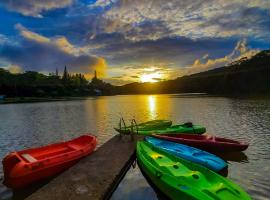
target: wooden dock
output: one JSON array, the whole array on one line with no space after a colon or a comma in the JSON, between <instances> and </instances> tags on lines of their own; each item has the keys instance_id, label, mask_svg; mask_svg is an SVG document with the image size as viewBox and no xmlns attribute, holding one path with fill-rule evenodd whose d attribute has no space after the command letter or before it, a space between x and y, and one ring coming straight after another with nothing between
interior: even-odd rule
<instances>
[{"instance_id":1,"label":"wooden dock","mask_svg":"<svg viewBox=\"0 0 270 200\"><path fill-rule=\"evenodd\" d=\"M99 148L91 155L83 159L77 164L61 174L32 194L25 199L30 200L74 200L94 200L109 199L112 193L127 171L135 159L136 141L142 138L136 138L132 141L130 136L122 136L116 135L111 139Z\"/></svg>"}]
</instances>

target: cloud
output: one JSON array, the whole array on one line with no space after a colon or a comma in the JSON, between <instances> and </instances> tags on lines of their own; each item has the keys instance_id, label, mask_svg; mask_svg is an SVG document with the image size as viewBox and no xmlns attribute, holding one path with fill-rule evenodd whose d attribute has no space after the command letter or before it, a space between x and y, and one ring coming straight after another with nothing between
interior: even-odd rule
<instances>
[{"instance_id":1,"label":"cloud","mask_svg":"<svg viewBox=\"0 0 270 200\"><path fill-rule=\"evenodd\" d=\"M60 1L52 0L5 0L0 3L6 7L10 10L18 12L26 16L39 17L43 17L42 14L42 12L51 10L59 8L63 8L68 6L72 4L73 0L58 0Z\"/></svg>"},{"instance_id":2,"label":"cloud","mask_svg":"<svg viewBox=\"0 0 270 200\"><path fill-rule=\"evenodd\" d=\"M15 27L20 31L20 35L25 39L31 41L41 44L48 44L56 46L56 48L68 54L71 54L78 55L86 52L86 49L82 47L75 47L68 41L66 37L62 36L58 36L53 38L48 38L36 33L30 31L24 27L20 24L16 24Z\"/></svg>"},{"instance_id":3,"label":"cloud","mask_svg":"<svg viewBox=\"0 0 270 200\"><path fill-rule=\"evenodd\" d=\"M97 55L99 55L105 58L111 66L120 66L127 67L129 66L133 68L138 67L138 68L143 67L146 65L150 66L155 65L156 66L161 63L167 66L177 66L182 67L192 63L197 57L201 57L207 53L217 56L222 56L229 53L235 44L236 39L209 39L211 38L194 40L187 38L183 37L171 38L165 38L157 40L142 41L138 41L134 42L121 38L118 34L103 34L89 42L89 46L92 46L98 44L102 46L92 51Z\"/></svg>"},{"instance_id":4,"label":"cloud","mask_svg":"<svg viewBox=\"0 0 270 200\"><path fill-rule=\"evenodd\" d=\"M111 68L108 69L108 74L119 74L117 75L112 75L110 79L105 79L112 83L117 85L121 85L134 82L141 82L141 77L145 76L149 76L154 80L159 81L163 80L168 79L170 78L170 74L175 70L171 68L171 63L167 63L169 64L167 66L164 62L159 64L148 64L134 65L122 66Z\"/></svg>"},{"instance_id":5,"label":"cloud","mask_svg":"<svg viewBox=\"0 0 270 200\"><path fill-rule=\"evenodd\" d=\"M231 49L230 45L226 47L227 51L223 51L222 48L229 42L226 40L221 43L216 43L213 41L205 41L203 42L199 40L191 44L189 43L188 47L193 47L189 50L185 45L178 48L182 49L176 52L181 55L179 58L181 60L186 60L185 64L179 65L177 63L167 62L155 64L159 62L152 62L141 64L138 63L134 64L123 65L118 67L117 73L122 75L120 78L119 76L116 82L115 79L109 81L113 83L121 84L140 81L139 77L140 77L144 74L160 73L162 77L160 81L166 79L173 79L182 76L196 73L216 68L225 66L230 64L241 59L250 58L260 51L257 49L252 49L248 46L247 39L242 39L236 42L235 42ZM128 76L124 74L122 69L128 70L128 74L132 74L132 76ZM160 52L165 54L169 51L167 50ZM184 54L179 52L189 52L189 54ZM168 47L167 45L159 44L162 46ZM200 58L194 58L200 54ZM108 70L109 74L112 69L111 69ZM159 49L155 51L159 52ZM224 56L224 52L228 52L225 54ZM174 57L173 61L176 61ZM156 55L158 58L159 54ZM124 82L119 81L123 80ZM221 54L219 54L221 50Z\"/></svg>"},{"instance_id":6,"label":"cloud","mask_svg":"<svg viewBox=\"0 0 270 200\"><path fill-rule=\"evenodd\" d=\"M236 61L240 60L244 58L249 58L253 56L259 52L259 50L254 49L250 49L247 44L247 39L243 39L239 41L238 42L235 47L231 53L223 57L214 59L209 59L207 54L200 59L196 59L192 65L186 68L182 69L182 74L191 74L200 72L205 71L219 67L225 66Z\"/></svg>"},{"instance_id":7,"label":"cloud","mask_svg":"<svg viewBox=\"0 0 270 200\"><path fill-rule=\"evenodd\" d=\"M133 78L137 78L136 79L140 77L136 75L132 76L129 77Z\"/></svg>"},{"instance_id":8,"label":"cloud","mask_svg":"<svg viewBox=\"0 0 270 200\"><path fill-rule=\"evenodd\" d=\"M8 39L5 35L1 34L0 35L0 45L1 45L7 42L8 40Z\"/></svg>"},{"instance_id":9,"label":"cloud","mask_svg":"<svg viewBox=\"0 0 270 200\"><path fill-rule=\"evenodd\" d=\"M55 71L55 67L61 69L66 64L70 72L84 72L90 79L92 70L97 69L99 75L103 76L105 72L111 77L121 77L124 82L139 80L130 76L139 76L143 73L152 73L143 70L156 68L154 72L160 71L170 78L197 71L206 70L225 65L242 55L252 53L243 40L237 47L236 43L242 38L246 38L253 48L269 49L270 33L270 0L208 0L200 1L188 0L184 1L174 0L99 0L95 1L73 0L54 1L50 0L28 0L3 0L0 4L11 10L21 13L26 16L43 17L42 19L33 19L13 13L5 12L13 23L15 19L24 24L28 29L20 25L15 26L20 35L6 33L0 36L1 67L10 64L21 66L25 70L33 70L45 72ZM47 12L58 8L66 8L53 12Z\"/></svg>"},{"instance_id":10,"label":"cloud","mask_svg":"<svg viewBox=\"0 0 270 200\"><path fill-rule=\"evenodd\" d=\"M20 66L16 65L9 65L7 68L7 70L14 74L23 72L23 70Z\"/></svg>"},{"instance_id":11,"label":"cloud","mask_svg":"<svg viewBox=\"0 0 270 200\"><path fill-rule=\"evenodd\" d=\"M135 81L130 80L126 80L121 78L117 78L111 77L113 78L104 78L104 81L108 83L110 83L117 86L122 85L128 84L133 82Z\"/></svg>"},{"instance_id":12,"label":"cloud","mask_svg":"<svg viewBox=\"0 0 270 200\"><path fill-rule=\"evenodd\" d=\"M82 73L90 75L95 70L99 71L100 76L104 76L106 68L106 63L104 59L100 57L94 55L90 55L86 52L87 47L80 47L72 45L64 36L58 37L49 38L36 33L31 31L20 25L16 25L16 27L19 31L22 38L20 44L15 45L7 44L2 46L0 54L2 58L14 65L22 67L25 70L31 70L47 72L55 71L56 68L63 68L66 64L69 71L73 73Z\"/></svg>"},{"instance_id":13,"label":"cloud","mask_svg":"<svg viewBox=\"0 0 270 200\"><path fill-rule=\"evenodd\" d=\"M162 81L166 79L158 78L153 78L153 80L160 81Z\"/></svg>"},{"instance_id":14,"label":"cloud","mask_svg":"<svg viewBox=\"0 0 270 200\"><path fill-rule=\"evenodd\" d=\"M98 0L92 7L102 8L103 10L100 21L97 26L99 31L107 33L119 32L123 34L125 38L133 41L150 40L154 40L166 37L173 37L178 36L187 37L193 39L212 37L216 38L225 37L244 37L255 36L259 38L270 38L269 34L270 22L270 1L266 0L212 0L198 1L188 0L184 1L174 0L169 1L165 0L151 0L147 1L143 0ZM244 27L246 30L242 31Z\"/></svg>"}]
</instances>

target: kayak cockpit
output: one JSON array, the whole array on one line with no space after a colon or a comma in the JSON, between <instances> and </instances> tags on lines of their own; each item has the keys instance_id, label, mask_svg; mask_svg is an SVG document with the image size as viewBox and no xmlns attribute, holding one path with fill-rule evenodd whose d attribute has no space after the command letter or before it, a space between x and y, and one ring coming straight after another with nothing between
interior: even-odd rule
<instances>
[{"instance_id":1,"label":"kayak cockpit","mask_svg":"<svg viewBox=\"0 0 270 200\"><path fill-rule=\"evenodd\" d=\"M21 154L21 157L26 161L30 163L37 162L37 159L32 156L29 154L28 154L24 153L26 154Z\"/></svg>"},{"instance_id":2,"label":"kayak cockpit","mask_svg":"<svg viewBox=\"0 0 270 200\"><path fill-rule=\"evenodd\" d=\"M77 150L67 145L64 146L56 148L51 148L41 149L38 151L32 151L20 153L20 157L22 157L24 161L32 163L33 162L51 158L63 155L63 154L72 153L70 152Z\"/></svg>"}]
</instances>

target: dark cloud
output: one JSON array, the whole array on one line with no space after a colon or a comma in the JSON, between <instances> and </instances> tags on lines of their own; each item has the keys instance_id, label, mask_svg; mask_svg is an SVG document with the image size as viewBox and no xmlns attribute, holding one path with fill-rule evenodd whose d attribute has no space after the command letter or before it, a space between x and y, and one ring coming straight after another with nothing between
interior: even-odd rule
<instances>
[{"instance_id":1,"label":"dark cloud","mask_svg":"<svg viewBox=\"0 0 270 200\"><path fill-rule=\"evenodd\" d=\"M47 71L47 72L56 70L54 68L60 68L67 65L71 72L86 73L92 73L93 69L98 67L103 68L105 64L102 58L95 56L90 55L81 52L81 49L73 46L64 38L57 38L53 39L47 38L27 30L28 29L20 28L21 33L23 37L20 43L15 45L10 44L6 43L2 46L0 53L0 57L8 61L12 64L20 66L25 70Z\"/></svg>"},{"instance_id":2,"label":"dark cloud","mask_svg":"<svg viewBox=\"0 0 270 200\"><path fill-rule=\"evenodd\" d=\"M158 78L153 78L153 80L160 81L162 81L166 79Z\"/></svg>"},{"instance_id":3,"label":"dark cloud","mask_svg":"<svg viewBox=\"0 0 270 200\"><path fill-rule=\"evenodd\" d=\"M156 64L163 63L172 66L172 61L175 66L183 66L192 62L198 57L200 57L206 54L212 54L216 56L221 56L225 55L231 51L234 47L237 42L237 39L203 39L193 40L188 38L182 37L165 38L157 40L139 41L134 42L126 40L118 34L104 34L101 41L100 38L94 39L88 44L92 45L101 44L101 48L94 50L95 54L105 57L108 62L115 65L125 65L126 63L125 69L137 68L141 68L146 67L141 63L150 63L152 62ZM120 43L118 39L118 38L121 38Z\"/></svg>"},{"instance_id":4,"label":"dark cloud","mask_svg":"<svg viewBox=\"0 0 270 200\"><path fill-rule=\"evenodd\" d=\"M113 76L112 79L120 79L124 77L125 76Z\"/></svg>"},{"instance_id":5,"label":"dark cloud","mask_svg":"<svg viewBox=\"0 0 270 200\"><path fill-rule=\"evenodd\" d=\"M138 78L140 77L135 75L133 76L129 76L132 78Z\"/></svg>"}]
</instances>

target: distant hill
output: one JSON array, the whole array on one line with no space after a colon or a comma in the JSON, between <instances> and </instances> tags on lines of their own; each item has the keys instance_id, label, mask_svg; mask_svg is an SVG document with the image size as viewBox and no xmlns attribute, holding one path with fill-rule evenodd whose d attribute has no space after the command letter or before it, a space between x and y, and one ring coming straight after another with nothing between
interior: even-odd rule
<instances>
[{"instance_id":1,"label":"distant hill","mask_svg":"<svg viewBox=\"0 0 270 200\"><path fill-rule=\"evenodd\" d=\"M270 94L270 50L265 50L248 59L243 57L241 60L231 63L230 65L199 73L181 77L174 80L170 80L157 83L133 83L121 86L115 87L116 93L125 94L140 94L163 93L205 93L223 95L247 95L266 94Z\"/></svg>"}]
</instances>

